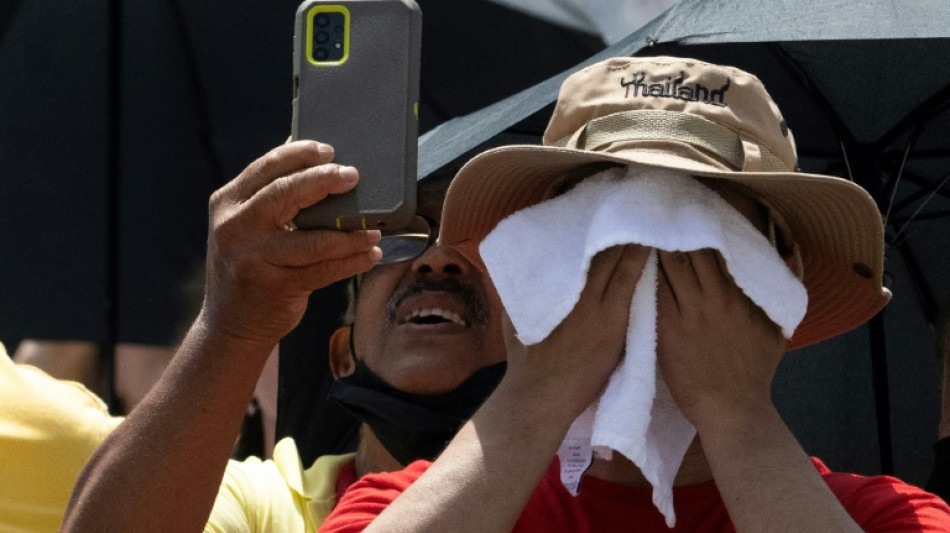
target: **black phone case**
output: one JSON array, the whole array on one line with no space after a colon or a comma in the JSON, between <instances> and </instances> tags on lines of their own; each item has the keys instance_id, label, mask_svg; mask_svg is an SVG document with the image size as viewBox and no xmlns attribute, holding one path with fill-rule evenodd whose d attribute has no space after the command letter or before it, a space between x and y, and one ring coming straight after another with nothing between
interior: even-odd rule
<instances>
[{"instance_id":1,"label":"black phone case","mask_svg":"<svg viewBox=\"0 0 950 533\"><path fill-rule=\"evenodd\" d=\"M413 0L349 0L345 1L307 0L297 10L294 40L294 86L292 138L317 140L334 146L336 162L357 167L361 179L354 190L344 194L331 196L317 204L300 211L294 221L299 228L374 229L396 229L406 224L415 212L418 127L418 105L421 32L421 12ZM327 17L317 18L323 12L338 20L345 14L345 26L340 32L335 22L319 29L316 23L327 24ZM340 50L343 46L342 58L326 57ZM315 38L325 44L313 45Z\"/></svg>"}]
</instances>

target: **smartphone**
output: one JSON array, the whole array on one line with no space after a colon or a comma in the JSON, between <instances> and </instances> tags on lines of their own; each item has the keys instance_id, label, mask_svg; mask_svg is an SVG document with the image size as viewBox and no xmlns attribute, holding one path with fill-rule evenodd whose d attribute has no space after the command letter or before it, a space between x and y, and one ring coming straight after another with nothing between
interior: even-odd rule
<instances>
[{"instance_id":1,"label":"smartphone","mask_svg":"<svg viewBox=\"0 0 950 533\"><path fill-rule=\"evenodd\" d=\"M418 103L421 42L421 12L414 0L306 0L297 8L294 35L294 85L292 138L317 140L334 146L336 162L356 167L360 175L359 185L347 193L330 196L317 204L301 210L293 221L298 228L371 229L398 229L407 224L415 213L418 128Z\"/></svg>"}]
</instances>

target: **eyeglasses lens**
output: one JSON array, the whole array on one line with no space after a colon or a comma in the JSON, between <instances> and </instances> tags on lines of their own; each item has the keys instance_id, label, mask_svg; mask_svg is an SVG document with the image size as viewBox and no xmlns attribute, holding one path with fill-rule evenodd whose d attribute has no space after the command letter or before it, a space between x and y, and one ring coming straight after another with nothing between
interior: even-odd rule
<instances>
[{"instance_id":1,"label":"eyeglasses lens","mask_svg":"<svg viewBox=\"0 0 950 533\"><path fill-rule=\"evenodd\" d=\"M431 227L427 220L416 215L409 225L398 230L383 231L381 240L378 245L384 254L378 264L382 265L398 263L411 260L421 255L428 247L431 242Z\"/></svg>"}]
</instances>

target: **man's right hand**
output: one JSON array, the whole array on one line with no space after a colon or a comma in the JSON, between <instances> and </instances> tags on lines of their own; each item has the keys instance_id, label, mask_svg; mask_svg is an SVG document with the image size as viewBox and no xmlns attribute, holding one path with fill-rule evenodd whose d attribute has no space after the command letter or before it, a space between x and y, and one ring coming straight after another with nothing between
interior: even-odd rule
<instances>
[{"instance_id":1,"label":"man's right hand","mask_svg":"<svg viewBox=\"0 0 950 533\"><path fill-rule=\"evenodd\" d=\"M208 521L231 450L262 368L273 348L301 319L312 291L372 267L380 258L379 231L292 231L289 227L298 211L329 196L351 190L359 179L355 169L334 164L332 147L314 141L288 143L267 153L211 196L205 300L199 317L182 342L173 360L149 394L96 451L78 480L64 523L63 531L199 531Z\"/></svg>"},{"instance_id":2,"label":"man's right hand","mask_svg":"<svg viewBox=\"0 0 950 533\"><path fill-rule=\"evenodd\" d=\"M597 254L591 262L585 287L572 311L544 340L527 348L521 347L517 340L509 340L508 373L512 379L520 377L532 397L536 397L546 416L557 417L557 423L544 425L556 428L556 441L560 442L570 423L598 398L623 354L631 299L651 249L637 244L612 247Z\"/></svg>"},{"instance_id":3,"label":"man's right hand","mask_svg":"<svg viewBox=\"0 0 950 533\"><path fill-rule=\"evenodd\" d=\"M294 231L292 221L300 209L313 205L331 194L339 194L351 190L359 180L356 169L333 163L333 149L329 145L311 141L297 141L278 147L252 163L238 176L213 194L209 206L209 233L205 299L201 313L205 324L220 334L271 347L299 323L312 291L371 268L382 255L376 246L381 236L374 230L344 232L332 230Z\"/></svg>"}]
</instances>

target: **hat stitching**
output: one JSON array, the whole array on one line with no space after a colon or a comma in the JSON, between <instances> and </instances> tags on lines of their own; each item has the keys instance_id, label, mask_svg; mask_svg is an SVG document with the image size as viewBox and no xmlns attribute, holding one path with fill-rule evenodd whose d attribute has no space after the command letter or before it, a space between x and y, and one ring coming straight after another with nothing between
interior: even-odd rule
<instances>
[{"instance_id":1,"label":"hat stitching","mask_svg":"<svg viewBox=\"0 0 950 533\"><path fill-rule=\"evenodd\" d=\"M697 81L691 85L685 83L686 75L684 71L680 71L680 76L674 79L670 76L665 77L665 81L657 83L644 83L648 72L644 70L639 72L634 72L630 81L625 81L625 77L621 77L620 85L625 88L624 98L639 98L642 87L642 97L668 98L695 103L702 103L720 107L728 107L725 96L731 85L731 77L726 78L726 83L715 89L708 87ZM631 86L633 87L633 95L630 94Z\"/></svg>"}]
</instances>

